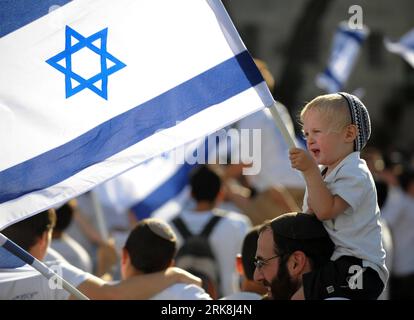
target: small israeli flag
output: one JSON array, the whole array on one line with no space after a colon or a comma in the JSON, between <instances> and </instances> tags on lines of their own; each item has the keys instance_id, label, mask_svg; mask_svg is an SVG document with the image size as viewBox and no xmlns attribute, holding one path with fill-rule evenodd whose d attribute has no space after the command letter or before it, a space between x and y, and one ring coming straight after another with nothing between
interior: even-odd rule
<instances>
[{"instance_id":1,"label":"small israeli flag","mask_svg":"<svg viewBox=\"0 0 414 320\"><path fill-rule=\"evenodd\" d=\"M352 29L349 27L347 22L341 22L338 27L334 37L331 55L327 67L323 73L317 75L316 82L318 87L323 89L330 93L341 91L344 87L352 70L361 47L369 32L368 28L364 26L362 29Z\"/></svg>"},{"instance_id":2,"label":"small israeli flag","mask_svg":"<svg viewBox=\"0 0 414 320\"><path fill-rule=\"evenodd\" d=\"M412 29L406 34L397 42L392 42L388 39L383 40L386 47L390 52L395 53L401 56L402 57L414 68L414 29Z\"/></svg>"}]
</instances>

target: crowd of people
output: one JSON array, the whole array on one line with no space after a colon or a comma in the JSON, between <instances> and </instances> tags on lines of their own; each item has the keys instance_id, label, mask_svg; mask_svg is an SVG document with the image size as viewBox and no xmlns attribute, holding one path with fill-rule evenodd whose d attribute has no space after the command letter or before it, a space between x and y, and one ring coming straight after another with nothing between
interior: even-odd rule
<instances>
[{"instance_id":1,"label":"crowd of people","mask_svg":"<svg viewBox=\"0 0 414 320\"><path fill-rule=\"evenodd\" d=\"M74 199L60 207L42 212L6 228L1 232L36 258L60 272L64 278L90 299L237 300L280 299L309 300L348 299L366 300L414 298L414 252L409 248L414 239L414 172L409 163L387 159L369 143L371 124L367 108L356 96L342 92L317 97L305 105L301 113L301 122L307 148L289 148L284 144L268 110L259 111L235 124L238 129L263 129L261 153L261 172L253 176L243 176L242 169L248 164L200 165L192 171L190 177L191 201L177 214L166 219L152 218L137 220L133 214L116 216L117 222L110 226L111 239L103 239L90 219L91 214L82 197ZM29 266L11 268L0 264L0 299L74 299L73 295L61 288L52 288L49 281ZM278 106L279 110L293 136L292 120L283 104ZM256 61L272 90L273 82L266 74L266 64Z\"/></svg>"}]
</instances>

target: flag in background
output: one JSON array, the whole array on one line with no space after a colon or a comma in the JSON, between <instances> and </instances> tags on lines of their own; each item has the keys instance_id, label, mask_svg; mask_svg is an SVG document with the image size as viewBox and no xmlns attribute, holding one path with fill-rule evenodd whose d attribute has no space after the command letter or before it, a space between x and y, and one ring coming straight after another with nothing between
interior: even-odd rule
<instances>
[{"instance_id":1,"label":"flag in background","mask_svg":"<svg viewBox=\"0 0 414 320\"><path fill-rule=\"evenodd\" d=\"M414 68L414 29L410 31L402 37L401 38L398 42L393 42L388 39L384 40L386 48L391 52L399 55L402 57Z\"/></svg>"},{"instance_id":2,"label":"flag in background","mask_svg":"<svg viewBox=\"0 0 414 320\"><path fill-rule=\"evenodd\" d=\"M200 147L204 147L203 140L198 140L189 144L165 153L160 156L155 157L120 175L100 185L93 190L96 194L101 203L103 208L109 208L112 214L125 215L129 210L136 215L137 219L149 218L152 214L161 209L171 201L168 211L172 214L176 213L188 198L187 188L189 179L189 173L197 163L188 163L188 154L193 153ZM175 209L171 209L173 205Z\"/></svg>"},{"instance_id":3,"label":"flag in background","mask_svg":"<svg viewBox=\"0 0 414 320\"><path fill-rule=\"evenodd\" d=\"M0 55L0 145L2 152L0 159L0 230L15 222L81 194L109 179L149 159L208 134L264 107L272 105L273 100L264 81L238 35L220 0L144 0L138 1L74 0L49 13L46 8L49 3L63 4L67 1L2 1L3 14L11 18L1 22Z\"/></svg>"},{"instance_id":4,"label":"flag in background","mask_svg":"<svg viewBox=\"0 0 414 320\"><path fill-rule=\"evenodd\" d=\"M355 63L362 45L369 33L368 29L365 25L363 29L350 29L347 22L341 22L338 27L334 36L331 52L327 68L326 68L323 73L317 75L316 82L317 86L329 93L341 91L344 87L354 66Z\"/></svg>"},{"instance_id":5,"label":"flag in background","mask_svg":"<svg viewBox=\"0 0 414 320\"><path fill-rule=\"evenodd\" d=\"M153 158L122 174L100 185L93 190L96 194L105 212L110 212L111 214L124 215L131 211L139 221L152 216L167 220L182 210L186 206L191 204L189 184L189 174L197 165L210 163L214 163L227 152L231 142L222 138L227 136L224 130L208 136L204 139L200 139ZM111 218L107 213L106 218L110 222Z\"/></svg>"}]
</instances>

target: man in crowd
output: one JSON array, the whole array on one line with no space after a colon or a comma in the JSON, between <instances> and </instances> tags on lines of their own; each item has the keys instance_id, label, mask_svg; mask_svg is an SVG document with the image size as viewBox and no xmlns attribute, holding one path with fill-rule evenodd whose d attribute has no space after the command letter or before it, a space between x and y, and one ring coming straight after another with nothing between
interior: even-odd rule
<instances>
[{"instance_id":1,"label":"man in crowd","mask_svg":"<svg viewBox=\"0 0 414 320\"><path fill-rule=\"evenodd\" d=\"M301 213L286 213L266 223L260 228L255 261L256 268L254 275L255 280L263 283L268 289L268 298L276 300L284 300L295 299L295 293L304 285L305 289L313 286L307 282L307 274L320 267L329 261L334 249L334 245L322 224L314 215ZM318 277L311 277L314 280Z\"/></svg>"},{"instance_id":2,"label":"man in crowd","mask_svg":"<svg viewBox=\"0 0 414 320\"><path fill-rule=\"evenodd\" d=\"M132 277L117 284L111 285L102 280L63 261L53 261L45 264L62 273L62 277L91 299L146 299L176 283L181 282L201 284L201 280L178 268L170 268L165 271L151 274ZM61 288L53 288L50 282L38 272L28 265L17 268L1 264L7 259L0 259L0 299L21 299L54 300L74 299L76 298ZM1 231L4 235L27 251L38 260L42 261L50 244L52 231L56 220L55 210L51 209L28 218L12 225ZM0 255L6 255L5 249L1 248Z\"/></svg>"}]
</instances>

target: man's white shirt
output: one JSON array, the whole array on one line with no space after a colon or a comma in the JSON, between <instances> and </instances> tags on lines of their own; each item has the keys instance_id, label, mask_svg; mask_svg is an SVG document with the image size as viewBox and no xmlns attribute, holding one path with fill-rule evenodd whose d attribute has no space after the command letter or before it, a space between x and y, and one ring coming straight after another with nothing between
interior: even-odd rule
<instances>
[{"instance_id":1,"label":"man's white shirt","mask_svg":"<svg viewBox=\"0 0 414 320\"><path fill-rule=\"evenodd\" d=\"M232 212L228 212L218 223L214 228L209 238L210 245L219 265L221 284L221 292L223 296L229 295L236 291L238 286L237 282L238 276L235 264L236 255L240 253L243 240L245 236L251 227L251 223L248 217L238 213ZM179 215L183 220L190 232L194 234L199 234L208 222L214 216L212 211L197 212L189 210L185 210ZM171 222L170 224L177 236L177 248L181 247L183 243L183 239L179 232Z\"/></svg>"},{"instance_id":2,"label":"man's white shirt","mask_svg":"<svg viewBox=\"0 0 414 320\"><path fill-rule=\"evenodd\" d=\"M13 269L0 269L0 299L9 300L67 300L70 295L67 291L62 288L56 288L56 284L52 279L48 280L30 265L25 265L21 267ZM60 261L47 261L49 262L44 262L47 266L57 273L67 281L76 287L92 276L89 274L67 263Z\"/></svg>"},{"instance_id":3,"label":"man's white shirt","mask_svg":"<svg viewBox=\"0 0 414 320\"><path fill-rule=\"evenodd\" d=\"M397 276L403 277L414 273L414 251L412 247L414 242L414 234L413 230L414 226L414 214L413 210L414 206L414 198L407 195L404 191L399 188L392 188L382 210L383 217L387 222L393 236L394 254L392 273Z\"/></svg>"},{"instance_id":4,"label":"man's white shirt","mask_svg":"<svg viewBox=\"0 0 414 320\"><path fill-rule=\"evenodd\" d=\"M76 241L71 237L65 233L63 233L61 239L53 239L50 246L55 250L61 254L69 263L78 268L87 272L92 273L93 271L92 262L91 258L85 249Z\"/></svg>"}]
</instances>

